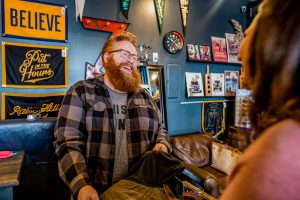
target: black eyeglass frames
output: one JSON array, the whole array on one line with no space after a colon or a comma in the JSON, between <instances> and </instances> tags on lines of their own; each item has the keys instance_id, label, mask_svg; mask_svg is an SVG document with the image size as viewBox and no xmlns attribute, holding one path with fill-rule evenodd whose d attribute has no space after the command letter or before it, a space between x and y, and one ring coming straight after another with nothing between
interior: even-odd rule
<instances>
[{"instance_id":1,"label":"black eyeglass frames","mask_svg":"<svg viewBox=\"0 0 300 200\"><path fill-rule=\"evenodd\" d=\"M138 60L138 56L134 54L133 54L128 51L124 49L119 49L117 50L113 50L106 53L110 53L119 52L121 57L125 59L130 59L132 56L132 58L136 63Z\"/></svg>"}]
</instances>

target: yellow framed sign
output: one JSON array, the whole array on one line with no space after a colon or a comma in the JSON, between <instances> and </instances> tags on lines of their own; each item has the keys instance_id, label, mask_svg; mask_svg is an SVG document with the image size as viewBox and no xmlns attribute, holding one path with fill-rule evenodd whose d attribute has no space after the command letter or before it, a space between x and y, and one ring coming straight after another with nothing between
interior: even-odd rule
<instances>
[{"instance_id":1,"label":"yellow framed sign","mask_svg":"<svg viewBox=\"0 0 300 200\"><path fill-rule=\"evenodd\" d=\"M36 94L14 93L2 93L2 109L1 120L10 119L18 119L27 118L27 115L36 114L40 114L42 118L53 117L57 117L62 101L64 97L65 93L41 94Z\"/></svg>"},{"instance_id":2,"label":"yellow framed sign","mask_svg":"<svg viewBox=\"0 0 300 200\"><path fill-rule=\"evenodd\" d=\"M16 43L8 42L2 42L2 87L19 88L64 88L68 87L68 48L60 46L50 46L27 44Z\"/></svg>"},{"instance_id":3,"label":"yellow framed sign","mask_svg":"<svg viewBox=\"0 0 300 200\"><path fill-rule=\"evenodd\" d=\"M67 21L68 12L67 11L67 6L63 5L36 1L7 0L6 0L2 0L2 36L22 38L41 40L53 41L60 42L67 42L68 38Z\"/></svg>"}]
</instances>

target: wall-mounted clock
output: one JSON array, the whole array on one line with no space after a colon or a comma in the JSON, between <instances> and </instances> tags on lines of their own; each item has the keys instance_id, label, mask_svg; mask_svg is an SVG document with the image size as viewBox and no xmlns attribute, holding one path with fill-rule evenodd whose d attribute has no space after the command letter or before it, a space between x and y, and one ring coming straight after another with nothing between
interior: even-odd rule
<instances>
[{"instance_id":1,"label":"wall-mounted clock","mask_svg":"<svg viewBox=\"0 0 300 200\"><path fill-rule=\"evenodd\" d=\"M164 37L163 42L164 46L168 52L173 53L173 54L178 53L183 49L184 45L184 41L182 36L179 32L175 31L171 31L167 33L166 33Z\"/></svg>"}]
</instances>

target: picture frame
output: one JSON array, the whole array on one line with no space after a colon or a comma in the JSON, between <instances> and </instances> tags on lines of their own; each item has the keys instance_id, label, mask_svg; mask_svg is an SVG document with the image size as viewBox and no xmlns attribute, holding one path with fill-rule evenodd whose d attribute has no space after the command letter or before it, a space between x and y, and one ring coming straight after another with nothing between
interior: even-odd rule
<instances>
[{"instance_id":1,"label":"picture frame","mask_svg":"<svg viewBox=\"0 0 300 200\"><path fill-rule=\"evenodd\" d=\"M237 58L240 46L240 42L236 34L226 33L225 34L225 35L227 51L228 62L231 63L241 63Z\"/></svg>"},{"instance_id":2,"label":"picture frame","mask_svg":"<svg viewBox=\"0 0 300 200\"><path fill-rule=\"evenodd\" d=\"M236 94L236 90L239 89L239 71L225 70L224 75L225 73L225 96L235 96Z\"/></svg>"},{"instance_id":3,"label":"picture frame","mask_svg":"<svg viewBox=\"0 0 300 200\"><path fill-rule=\"evenodd\" d=\"M210 73L211 83L211 96L224 96L225 94L225 89L224 78L224 74L222 73Z\"/></svg>"},{"instance_id":4,"label":"picture frame","mask_svg":"<svg viewBox=\"0 0 300 200\"><path fill-rule=\"evenodd\" d=\"M195 44L187 44L187 56L189 61L200 61L200 56L199 45Z\"/></svg>"},{"instance_id":5,"label":"picture frame","mask_svg":"<svg viewBox=\"0 0 300 200\"><path fill-rule=\"evenodd\" d=\"M211 61L212 59L210 46L208 45L199 45L200 59L202 61Z\"/></svg>"},{"instance_id":6,"label":"picture frame","mask_svg":"<svg viewBox=\"0 0 300 200\"><path fill-rule=\"evenodd\" d=\"M213 60L217 62L228 62L227 53L226 41L225 38L221 37L219 37L211 36L212 52L213 56Z\"/></svg>"},{"instance_id":7,"label":"picture frame","mask_svg":"<svg viewBox=\"0 0 300 200\"><path fill-rule=\"evenodd\" d=\"M202 75L203 74L199 73L186 72L185 75L186 75L186 79L187 95L189 97L200 97L204 96L203 82Z\"/></svg>"}]
</instances>

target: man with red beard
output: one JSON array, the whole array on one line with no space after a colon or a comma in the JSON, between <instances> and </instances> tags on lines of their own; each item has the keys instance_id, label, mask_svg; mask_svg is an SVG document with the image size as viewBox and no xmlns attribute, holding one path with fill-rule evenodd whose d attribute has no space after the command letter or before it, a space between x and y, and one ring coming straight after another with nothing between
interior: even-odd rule
<instances>
[{"instance_id":1,"label":"man with red beard","mask_svg":"<svg viewBox=\"0 0 300 200\"><path fill-rule=\"evenodd\" d=\"M76 82L67 92L62 103L55 128L55 135L56 141L54 142L58 159L58 166L60 175L63 180L70 188L73 197L83 200L98 200L101 193L114 183L125 177L130 167L148 150L170 152L171 148L170 139L161 118L160 111L148 93L140 87L141 83L141 78L137 66L136 36L128 32L124 32L118 35L114 35L109 38L102 49L102 61L105 68L105 74L92 79Z\"/></svg>"}]
</instances>

